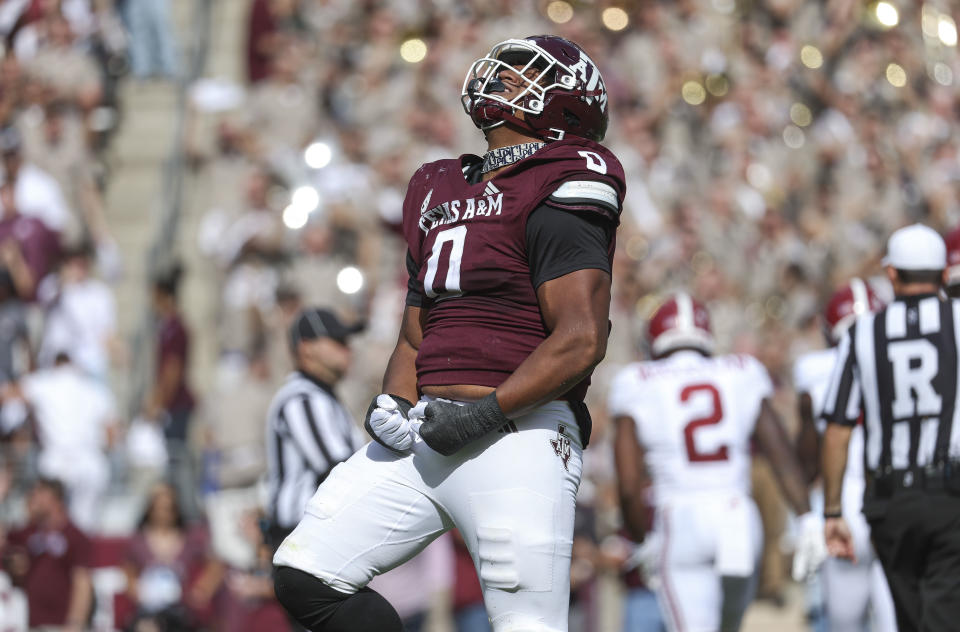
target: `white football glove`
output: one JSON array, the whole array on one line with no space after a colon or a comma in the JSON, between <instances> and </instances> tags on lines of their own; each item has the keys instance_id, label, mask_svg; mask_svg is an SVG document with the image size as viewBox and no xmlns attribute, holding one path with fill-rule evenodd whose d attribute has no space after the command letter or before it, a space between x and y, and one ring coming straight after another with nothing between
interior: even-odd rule
<instances>
[{"instance_id":1,"label":"white football glove","mask_svg":"<svg viewBox=\"0 0 960 632\"><path fill-rule=\"evenodd\" d=\"M811 512L798 516L798 535L796 549L794 553L792 572L793 579L798 582L803 582L809 579L820 568L827 556L827 550L824 535L823 519Z\"/></svg>"},{"instance_id":2,"label":"white football glove","mask_svg":"<svg viewBox=\"0 0 960 632\"><path fill-rule=\"evenodd\" d=\"M404 413L403 407L409 410L407 406L401 407L394 398L386 394L379 394L375 400L375 405L369 410L365 426L368 431L375 440L386 447L399 453L404 453L412 447L414 441L413 424Z\"/></svg>"}]
</instances>

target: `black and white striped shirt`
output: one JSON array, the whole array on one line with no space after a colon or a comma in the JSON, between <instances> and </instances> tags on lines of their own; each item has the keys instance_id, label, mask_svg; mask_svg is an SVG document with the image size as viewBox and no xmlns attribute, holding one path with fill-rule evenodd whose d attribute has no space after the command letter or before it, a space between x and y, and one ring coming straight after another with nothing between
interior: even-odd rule
<instances>
[{"instance_id":1,"label":"black and white striped shirt","mask_svg":"<svg viewBox=\"0 0 960 632\"><path fill-rule=\"evenodd\" d=\"M294 528L301 518L306 504L333 467L350 456L365 443L365 439L329 386L301 372L295 372L288 376L270 404L267 421L267 447L269 500L268 513L273 525L282 528Z\"/></svg>"},{"instance_id":2,"label":"black and white striped shirt","mask_svg":"<svg viewBox=\"0 0 960 632\"><path fill-rule=\"evenodd\" d=\"M853 426L863 416L866 441L865 468L871 472L924 466L960 457L960 431L956 428L960 414L958 403L958 354L960 350L960 300L941 301L937 295L927 295L900 297L879 312L859 317L843 338L838 348L838 358L827 394L823 415L828 422Z\"/></svg>"}]
</instances>

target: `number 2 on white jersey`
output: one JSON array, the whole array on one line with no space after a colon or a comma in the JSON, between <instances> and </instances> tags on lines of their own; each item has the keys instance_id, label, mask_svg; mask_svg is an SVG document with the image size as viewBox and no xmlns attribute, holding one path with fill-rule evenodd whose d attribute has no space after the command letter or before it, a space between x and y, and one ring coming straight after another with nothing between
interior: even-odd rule
<instances>
[{"instance_id":1,"label":"number 2 on white jersey","mask_svg":"<svg viewBox=\"0 0 960 632\"><path fill-rule=\"evenodd\" d=\"M453 296L461 294L460 277L460 271L467 230L467 226L461 225L438 232L433 245L432 251L427 263L427 269L423 283L426 295L430 298ZM435 285L441 254L447 242L452 242L446 276L442 283Z\"/></svg>"},{"instance_id":2,"label":"number 2 on white jersey","mask_svg":"<svg viewBox=\"0 0 960 632\"><path fill-rule=\"evenodd\" d=\"M694 434L697 429L706 426L719 424L723 418L723 408L719 392L716 387L708 383L691 384L683 388L680 394L681 404L686 404L693 397L699 394L709 395L712 400L712 408L710 413L702 417L698 417L691 420L685 425L683 430L685 445L689 462L696 463L724 461L728 460L728 446L722 445L712 452L702 452L697 449Z\"/></svg>"}]
</instances>

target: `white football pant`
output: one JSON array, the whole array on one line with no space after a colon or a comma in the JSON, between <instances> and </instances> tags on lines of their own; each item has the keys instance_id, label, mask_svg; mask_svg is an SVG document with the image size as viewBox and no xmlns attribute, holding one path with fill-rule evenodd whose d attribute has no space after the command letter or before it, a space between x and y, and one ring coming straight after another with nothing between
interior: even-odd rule
<instances>
[{"instance_id":1,"label":"white football pant","mask_svg":"<svg viewBox=\"0 0 960 632\"><path fill-rule=\"evenodd\" d=\"M346 461L336 466L309 502L302 521L278 549L273 562L310 573L340 592L352 594L375 577L409 560L441 534L456 526L462 533L480 577L486 607L494 632L566 632L567 626L571 556L575 502L582 466L582 447L578 428L568 403L555 400L514 421L517 432L492 432L449 458L432 451L418 436L410 453L401 457L372 441Z\"/></svg>"},{"instance_id":2,"label":"white football pant","mask_svg":"<svg viewBox=\"0 0 960 632\"><path fill-rule=\"evenodd\" d=\"M736 629L755 592L755 576L762 545L762 529L760 517L752 498L735 490L726 493L715 491L709 493L677 495L666 499L657 509L655 540L659 552L655 585L660 608L669 629L675 632L716 632L720 630Z\"/></svg>"}]
</instances>

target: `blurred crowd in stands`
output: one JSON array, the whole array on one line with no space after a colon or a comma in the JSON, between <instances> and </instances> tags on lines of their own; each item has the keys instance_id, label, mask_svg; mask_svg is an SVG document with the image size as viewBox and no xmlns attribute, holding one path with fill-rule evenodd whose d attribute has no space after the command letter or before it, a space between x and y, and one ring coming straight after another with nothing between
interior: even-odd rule
<instances>
[{"instance_id":1,"label":"blurred crowd in stands","mask_svg":"<svg viewBox=\"0 0 960 632\"><path fill-rule=\"evenodd\" d=\"M786 421L795 419L789 367L798 354L823 345L818 315L822 301L851 276L875 277L885 237L899 226L919 220L946 231L960 223L960 56L957 51L958 5L950 0L865 2L858 0L673 0L568 2L496 0L247 0L246 23L215 24L209 38L221 29L244 29L246 77L205 77L190 84L185 132L186 207L200 219L181 231L174 259L194 262L155 270L151 282L153 380L139 402L118 402L115 387L129 364L129 332L117 331L115 285L124 273L124 259L103 207L110 180L110 136L137 112L122 111L119 82L175 80L181 74L168 0L3 0L0 4L0 384L0 520L4 543L0 593L13 596L11 581L25 593L31 624L103 629L161 623L161 629L281 630L286 620L271 600L270 565L259 524L265 412L274 389L290 369L285 330L301 306L324 305L369 324L353 345L354 367L339 393L358 419L379 383L403 302L406 277L399 213L407 179L422 162L483 149L482 137L459 108L459 88L472 61L502 39L549 31L577 41L601 67L610 94L611 124L605 143L619 156L630 179L614 274L613 339L590 392L596 430L585 464L574 553L571 630L600 631L611 577L643 598L631 544L622 538L602 403L615 369L642 354L645 318L668 291L686 287L710 308L721 349L754 353L778 382L777 404ZM434 611L453 612L460 632L486 629L476 580L462 544L450 536L402 570L383 576L380 590L395 602L413 631ZM761 460L754 481L768 536L759 596L783 600L785 509ZM184 304L178 292L183 279L201 287L210 305ZM11 596L0 609L27 609ZM198 363L199 346L216 356ZM190 374L198 364L212 368L204 375Z\"/></svg>"}]
</instances>

